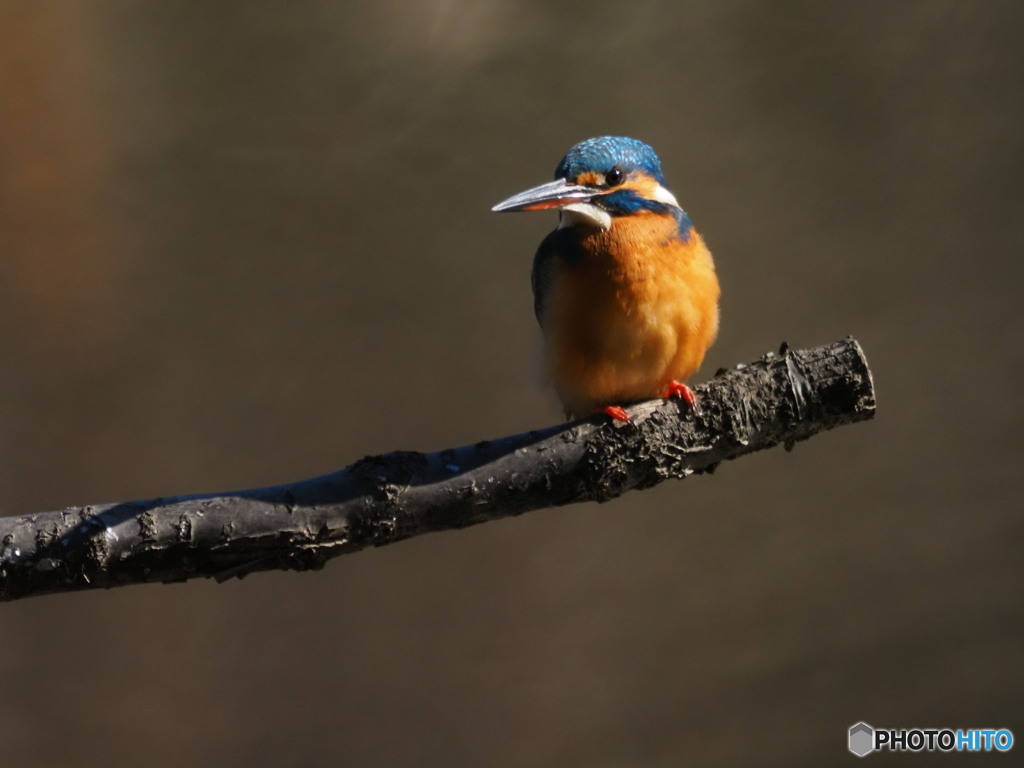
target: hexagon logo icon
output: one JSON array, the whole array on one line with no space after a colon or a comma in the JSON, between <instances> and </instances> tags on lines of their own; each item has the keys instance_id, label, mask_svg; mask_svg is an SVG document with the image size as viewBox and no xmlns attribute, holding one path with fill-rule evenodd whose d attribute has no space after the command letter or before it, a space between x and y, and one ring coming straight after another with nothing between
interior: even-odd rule
<instances>
[{"instance_id":1,"label":"hexagon logo icon","mask_svg":"<svg viewBox=\"0 0 1024 768\"><path fill-rule=\"evenodd\" d=\"M874 731L873 727L863 722L859 722L849 728L848 737L848 748L850 752L859 757L864 757L873 751L873 735Z\"/></svg>"}]
</instances>

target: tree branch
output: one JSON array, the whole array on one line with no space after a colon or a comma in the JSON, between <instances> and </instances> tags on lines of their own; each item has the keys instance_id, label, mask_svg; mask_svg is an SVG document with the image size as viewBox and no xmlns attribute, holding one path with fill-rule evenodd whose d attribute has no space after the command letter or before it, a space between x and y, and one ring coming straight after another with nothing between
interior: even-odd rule
<instances>
[{"instance_id":1,"label":"tree branch","mask_svg":"<svg viewBox=\"0 0 1024 768\"><path fill-rule=\"evenodd\" d=\"M665 480L713 470L720 462L780 444L787 446L835 426L872 418L876 400L868 366L858 343L848 338L820 348L769 353L754 363L720 374L696 390L702 413L694 417L679 401L654 400L628 408L633 424L611 423L603 416L430 454L401 451L365 458L333 474L269 488L82 507L0 519L0 601L64 591L203 577L222 579L268 569L318 569L335 556L387 544L427 532L454 529L533 510L583 501L607 501L629 490L647 488Z\"/></svg>"}]
</instances>

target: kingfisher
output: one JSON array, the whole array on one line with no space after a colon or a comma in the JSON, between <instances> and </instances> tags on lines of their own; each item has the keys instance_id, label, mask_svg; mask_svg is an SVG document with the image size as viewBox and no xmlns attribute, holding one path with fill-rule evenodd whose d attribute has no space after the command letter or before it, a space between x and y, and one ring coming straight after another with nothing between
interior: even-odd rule
<instances>
[{"instance_id":1,"label":"kingfisher","mask_svg":"<svg viewBox=\"0 0 1024 768\"><path fill-rule=\"evenodd\" d=\"M528 189L493 206L493 212L558 209L559 226L544 238L533 261L532 278L535 314L543 332L546 373L560 399L568 418L581 418L602 412L619 421L630 421L623 405L657 397L681 397L694 412L699 412L695 395L685 382L698 370L717 333L720 289L710 251L673 194L666 188L659 158L649 145L634 138L606 136L588 139L573 146L557 166L554 181Z\"/></svg>"}]
</instances>

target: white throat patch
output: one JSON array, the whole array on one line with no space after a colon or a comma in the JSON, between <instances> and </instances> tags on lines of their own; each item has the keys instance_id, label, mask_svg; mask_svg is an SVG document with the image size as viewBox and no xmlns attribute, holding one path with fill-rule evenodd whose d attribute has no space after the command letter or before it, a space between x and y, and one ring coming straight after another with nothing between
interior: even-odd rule
<instances>
[{"instance_id":1,"label":"white throat patch","mask_svg":"<svg viewBox=\"0 0 1024 768\"><path fill-rule=\"evenodd\" d=\"M597 227L604 230L610 229L612 221L611 214L588 202L579 202L566 205L560 209L560 216L559 229L585 224Z\"/></svg>"}]
</instances>

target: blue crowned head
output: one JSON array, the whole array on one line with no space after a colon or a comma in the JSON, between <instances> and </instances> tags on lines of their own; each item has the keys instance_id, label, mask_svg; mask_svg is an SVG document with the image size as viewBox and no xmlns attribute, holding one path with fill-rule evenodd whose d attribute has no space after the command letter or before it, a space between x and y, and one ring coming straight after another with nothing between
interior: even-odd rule
<instances>
[{"instance_id":1,"label":"blue crowned head","mask_svg":"<svg viewBox=\"0 0 1024 768\"><path fill-rule=\"evenodd\" d=\"M575 181L582 173L593 172L604 174L616 166L626 174L639 171L653 178L660 184L664 184L660 160L651 146L634 138L605 136L587 139L573 146L560 162L555 172L555 177Z\"/></svg>"}]
</instances>

